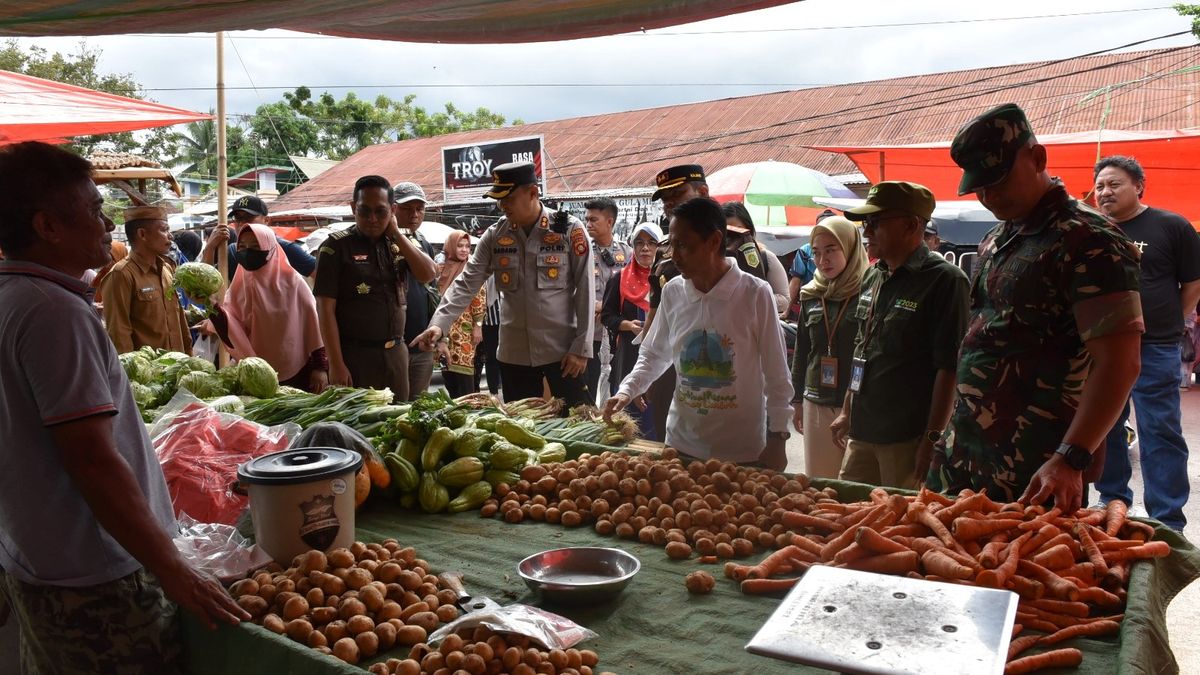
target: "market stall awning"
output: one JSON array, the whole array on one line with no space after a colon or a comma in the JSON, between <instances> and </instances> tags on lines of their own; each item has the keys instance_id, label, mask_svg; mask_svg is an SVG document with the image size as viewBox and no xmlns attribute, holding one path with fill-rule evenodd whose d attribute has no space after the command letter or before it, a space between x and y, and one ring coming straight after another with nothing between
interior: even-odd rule
<instances>
[{"instance_id":1,"label":"market stall awning","mask_svg":"<svg viewBox=\"0 0 1200 675\"><path fill-rule=\"evenodd\" d=\"M1038 135L1038 141L1047 147L1049 172L1063 180L1071 194L1081 199L1089 196L1093 183L1093 168L1099 157L1115 155L1133 156L1142 164L1147 173L1145 203L1182 214L1195 225L1200 223L1200 203L1195 197L1200 191L1200 130L1133 131L1105 130L1066 134ZM939 200L959 200L957 188L962 172L949 155L950 141L932 143L891 146L810 146L814 149L846 154L873 183L883 180L907 180L927 186Z\"/></svg>"},{"instance_id":2,"label":"market stall awning","mask_svg":"<svg viewBox=\"0 0 1200 675\"><path fill-rule=\"evenodd\" d=\"M0 35L25 36L126 34L144 32L184 33L277 28L349 37L421 42L485 43L538 42L583 38L671 26L791 3L798 0L468 0L293 0L289 2L180 2L176 0L11 0L0 5Z\"/></svg>"},{"instance_id":3,"label":"market stall awning","mask_svg":"<svg viewBox=\"0 0 1200 675\"><path fill-rule=\"evenodd\" d=\"M0 71L0 144L34 140L57 142L76 136L122 132L208 119L208 115L151 102L124 97L7 71Z\"/></svg>"}]
</instances>

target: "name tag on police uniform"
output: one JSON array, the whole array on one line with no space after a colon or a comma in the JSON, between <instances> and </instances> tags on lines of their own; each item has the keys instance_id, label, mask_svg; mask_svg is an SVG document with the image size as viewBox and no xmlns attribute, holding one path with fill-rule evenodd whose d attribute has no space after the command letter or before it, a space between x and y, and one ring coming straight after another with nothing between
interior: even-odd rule
<instances>
[{"instance_id":1,"label":"name tag on police uniform","mask_svg":"<svg viewBox=\"0 0 1200 675\"><path fill-rule=\"evenodd\" d=\"M820 358L820 382L821 386L835 388L837 387L838 375L838 358L830 356L824 356Z\"/></svg>"},{"instance_id":2,"label":"name tag on police uniform","mask_svg":"<svg viewBox=\"0 0 1200 675\"><path fill-rule=\"evenodd\" d=\"M855 393L861 392L865 373L866 363L865 359L855 358L852 361L850 377L849 390Z\"/></svg>"}]
</instances>

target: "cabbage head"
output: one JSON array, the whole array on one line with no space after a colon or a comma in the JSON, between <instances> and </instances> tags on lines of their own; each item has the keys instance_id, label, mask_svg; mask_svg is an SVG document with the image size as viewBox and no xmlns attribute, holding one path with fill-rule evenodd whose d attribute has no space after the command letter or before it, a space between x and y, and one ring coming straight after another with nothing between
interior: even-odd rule
<instances>
[{"instance_id":1,"label":"cabbage head","mask_svg":"<svg viewBox=\"0 0 1200 675\"><path fill-rule=\"evenodd\" d=\"M153 383L158 373L157 367L143 354L139 352L130 352L120 355L119 359L130 381L146 385Z\"/></svg>"},{"instance_id":2,"label":"cabbage head","mask_svg":"<svg viewBox=\"0 0 1200 675\"><path fill-rule=\"evenodd\" d=\"M151 387L137 381L130 381L130 388L135 402L140 410L144 411L156 407L157 392Z\"/></svg>"},{"instance_id":3,"label":"cabbage head","mask_svg":"<svg viewBox=\"0 0 1200 675\"><path fill-rule=\"evenodd\" d=\"M223 385L233 393L240 393L239 374L239 369L238 364L234 363L226 366L217 371L217 375L220 379Z\"/></svg>"},{"instance_id":4,"label":"cabbage head","mask_svg":"<svg viewBox=\"0 0 1200 675\"><path fill-rule=\"evenodd\" d=\"M208 401L208 405L216 412L227 413L238 415L244 414L244 404L238 396L232 395L226 395L215 399Z\"/></svg>"},{"instance_id":5,"label":"cabbage head","mask_svg":"<svg viewBox=\"0 0 1200 675\"><path fill-rule=\"evenodd\" d=\"M265 359L257 357L249 357L240 361L238 365L238 381L242 393L259 398L270 398L275 396L279 386L277 373Z\"/></svg>"},{"instance_id":6,"label":"cabbage head","mask_svg":"<svg viewBox=\"0 0 1200 675\"><path fill-rule=\"evenodd\" d=\"M215 374L216 370L215 366L207 360L195 357L187 357L167 367L165 374L165 378L170 381L177 383L187 374L193 372L199 372L209 374Z\"/></svg>"},{"instance_id":7,"label":"cabbage head","mask_svg":"<svg viewBox=\"0 0 1200 675\"><path fill-rule=\"evenodd\" d=\"M175 272L175 285L193 300L206 304L211 298L217 294L223 284L220 272L213 266L198 262L190 262L179 266Z\"/></svg>"},{"instance_id":8,"label":"cabbage head","mask_svg":"<svg viewBox=\"0 0 1200 675\"><path fill-rule=\"evenodd\" d=\"M178 384L179 388L188 390L196 397L204 399L224 396L228 394L228 390L223 387L218 377L214 374L197 371L193 371L186 374L181 377Z\"/></svg>"}]
</instances>

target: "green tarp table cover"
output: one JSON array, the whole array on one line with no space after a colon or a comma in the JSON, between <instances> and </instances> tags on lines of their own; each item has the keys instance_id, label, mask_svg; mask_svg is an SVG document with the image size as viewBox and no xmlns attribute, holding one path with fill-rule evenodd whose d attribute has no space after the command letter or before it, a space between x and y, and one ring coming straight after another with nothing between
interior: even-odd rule
<instances>
[{"instance_id":1,"label":"green tarp table cover","mask_svg":"<svg viewBox=\"0 0 1200 675\"><path fill-rule=\"evenodd\" d=\"M517 526L471 513L427 516L376 503L357 514L357 540L371 542L393 537L412 547L438 571L461 570L470 593L489 596L502 604L518 602L540 606L570 618L600 635L580 645L600 653L600 671L655 674L814 673L828 672L746 653L743 647L778 605L776 598L742 596L735 583L723 578L722 565L701 565L695 560L668 560L662 548L596 534L590 527L571 528L528 521ZM1167 605L1179 591L1200 576L1200 551L1180 536L1159 525L1157 536L1172 544L1170 557L1136 564L1132 568L1126 613L1120 634L1113 640L1072 640L1057 647L1075 646L1084 651L1083 665L1073 673L1171 673L1179 671L1168 645L1165 616ZM368 663L407 655L408 647L398 647L355 668L249 623L209 631L185 613L183 625L187 666L192 673L362 674ZM623 549L639 557L643 568L619 597L609 603L580 607L544 605L529 592L514 569L519 560L538 551L569 546L609 546ZM697 597L686 593L683 575L700 568L709 571L719 580L713 594ZM836 481L814 481L818 486L832 485L843 501L866 500L870 486Z\"/></svg>"}]
</instances>

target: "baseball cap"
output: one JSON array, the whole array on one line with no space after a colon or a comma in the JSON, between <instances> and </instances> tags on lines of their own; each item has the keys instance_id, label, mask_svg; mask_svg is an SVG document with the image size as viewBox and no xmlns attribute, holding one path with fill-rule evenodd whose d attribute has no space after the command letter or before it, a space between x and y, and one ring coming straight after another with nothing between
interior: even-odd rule
<instances>
[{"instance_id":1,"label":"baseball cap","mask_svg":"<svg viewBox=\"0 0 1200 675\"><path fill-rule=\"evenodd\" d=\"M268 216L268 209L266 203L257 196L247 195L238 198L230 208L229 215L232 216L235 212L242 211L257 216Z\"/></svg>"},{"instance_id":2,"label":"baseball cap","mask_svg":"<svg viewBox=\"0 0 1200 675\"><path fill-rule=\"evenodd\" d=\"M515 189L522 186L538 183L535 165L531 162L513 162L500 165L494 168L492 173L493 179L492 187L484 196L496 199L501 199L507 196Z\"/></svg>"},{"instance_id":3,"label":"baseball cap","mask_svg":"<svg viewBox=\"0 0 1200 675\"><path fill-rule=\"evenodd\" d=\"M657 189L652 196L652 201L659 200L664 192L690 181L702 182L706 180L702 166L695 164L684 164L670 167L658 173L655 179Z\"/></svg>"},{"instance_id":4,"label":"baseball cap","mask_svg":"<svg viewBox=\"0 0 1200 675\"><path fill-rule=\"evenodd\" d=\"M871 187L864 205L844 211L844 216L851 221L864 221L867 216L887 210L897 210L917 216L927 221L930 219L935 205L935 200L931 192L922 185L904 181L883 181Z\"/></svg>"},{"instance_id":5,"label":"baseball cap","mask_svg":"<svg viewBox=\"0 0 1200 675\"><path fill-rule=\"evenodd\" d=\"M997 183L1004 179L1012 167L1018 152L1034 135L1024 112L1017 104L1008 103L991 109L972 120L957 133L951 144L950 153L952 158L964 171L959 187L959 195L964 195Z\"/></svg>"},{"instance_id":6,"label":"baseball cap","mask_svg":"<svg viewBox=\"0 0 1200 675\"><path fill-rule=\"evenodd\" d=\"M394 203L399 204L417 200L424 202L428 201L425 193L421 186L413 182L405 181L394 186L393 191Z\"/></svg>"}]
</instances>

